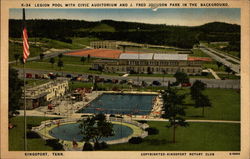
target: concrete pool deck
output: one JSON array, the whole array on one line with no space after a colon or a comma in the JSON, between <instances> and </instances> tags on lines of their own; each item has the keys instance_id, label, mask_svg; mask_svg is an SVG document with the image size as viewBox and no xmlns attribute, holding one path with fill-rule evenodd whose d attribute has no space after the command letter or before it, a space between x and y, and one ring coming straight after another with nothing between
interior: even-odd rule
<instances>
[{"instance_id":1,"label":"concrete pool deck","mask_svg":"<svg viewBox=\"0 0 250 159\"><path fill-rule=\"evenodd\" d=\"M135 121L130 120L132 121L122 119L122 121L118 118L110 118L106 119L111 121L111 123L126 126L132 129L133 131L134 132L130 135L129 136L118 139L107 141L106 142L107 144L111 144L126 143L132 137L139 137L139 136L143 138L147 136L148 135L146 131L143 130L148 127L150 127L146 124L142 124ZM42 138L46 140L49 139L55 139L54 137L50 135L50 131L54 128L58 126L58 122L60 123L59 126L67 124L77 123L76 122L81 119L77 118L79 119L64 119L52 120L48 120L41 122L41 125L32 128L32 131L37 132ZM77 147L73 146L73 141L61 140L58 141L63 145L65 151L81 151L84 144L84 142L77 142Z\"/></svg>"},{"instance_id":2,"label":"concrete pool deck","mask_svg":"<svg viewBox=\"0 0 250 159\"><path fill-rule=\"evenodd\" d=\"M152 105L152 109L150 113L147 115L133 115L134 118L148 119L149 118L160 118L162 112L162 108L163 104L160 93L156 92L150 92L130 91L94 91L90 93L86 93L85 100L77 102L73 102L68 100L63 100L58 102L56 106L52 110L48 110L47 106L45 106L39 107L33 110L29 110L26 112L29 112L30 116L34 115L34 116L38 115L39 116L48 116L52 115L53 116L68 117L75 116L79 117L82 115L89 115L89 113L75 113L79 110L84 108L88 106L88 104L104 93L121 94L148 94L157 95L156 99Z\"/></svg>"}]
</instances>

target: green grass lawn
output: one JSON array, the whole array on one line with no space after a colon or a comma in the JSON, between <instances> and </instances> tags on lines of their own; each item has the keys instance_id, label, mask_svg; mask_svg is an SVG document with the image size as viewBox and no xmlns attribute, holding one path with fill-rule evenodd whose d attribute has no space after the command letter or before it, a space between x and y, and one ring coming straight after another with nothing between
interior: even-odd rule
<instances>
[{"instance_id":1,"label":"green grass lawn","mask_svg":"<svg viewBox=\"0 0 250 159\"><path fill-rule=\"evenodd\" d=\"M39 56L40 53L42 53L47 50L52 48L59 49L73 49L71 50L81 49L86 48L84 47L89 46L91 41L94 41L99 39L97 38L90 38L86 37L82 38L76 38L72 37L72 43L68 43L52 39L36 37L37 38L29 38L30 45L29 43L30 49L30 57ZM9 60L11 61L15 60L14 55L18 53L22 56L22 50L23 48L22 43L22 39L20 38L11 38L11 39L19 42L20 43L13 42L9 42ZM35 42L37 42L36 44L35 46Z\"/></svg>"},{"instance_id":2,"label":"green grass lawn","mask_svg":"<svg viewBox=\"0 0 250 159\"><path fill-rule=\"evenodd\" d=\"M208 44L206 41L205 43L202 44L205 44L207 46L215 49L221 53L223 53L233 57L239 58L240 56L240 52L238 51L233 51L225 50L224 48L224 50L219 46L227 46L230 44L226 43L228 44L224 43L225 44L216 43L212 43Z\"/></svg>"},{"instance_id":3,"label":"green grass lawn","mask_svg":"<svg viewBox=\"0 0 250 159\"><path fill-rule=\"evenodd\" d=\"M26 68L36 69L40 70L57 71L67 72L78 73L87 73L96 74L115 75L122 75L122 73L110 73L102 72L94 70L89 70L90 67L91 69L91 62L97 59L95 58L91 58L89 62L86 58L86 60L84 63L80 61L81 57L67 56L63 56L61 60L63 61L64 65L60 71L60 69L57 65L57 63L59 60L59 58L54 56L55 62L53 66L52 65L49 61L51 59L46 59L34 61L28 61L25 65ZM175 75L171 74L164 74L166 75L160 74L130 74L130 76L137 77L135 76L144 77L158 77L162 78L159 80L162 81L163 80L163 76L166 77L172 77ZM213 79L214 77L210 74L206 76L196 75L198 76L188 76L191 78L204 78ZM22 67L24 66L19 63L18 65L14 64L11 64L11 66L16 67Z\"/></svg>"},{"instance_id":4,"label":"green grass lawn","mask_svg":"<svg viewBox=\"0 0 250 159\"><path fill-rule=\"evenodd\" d=\"M229 79L240 79L240 76L238 76L231 74L227 75L229 74L225 74L217 73L218 76L222 79L222 78Z\"/></svg>"},{"instance_id":5,"label":"green grass lawn","mask_svg":"<svg viewBox=\"0 0 250 159\"><path fill-rule=\"evenodd\" d=\"M211 57L209 56L205 53L199 49L192 49L193 54L190 54L191 57Z\"/></svg>"},{"instance_id":6,"label":"green grass lawn","mask_svg":"<svg viewBox=\"0 0 250 159\"><path fill-rule=\"evenodd\" d=\"M45 79L38 79L40 80L34 79L26 79L27 85L25 86L31 87L43 84L49 82L49 80Z\"/></svg>"},{"instance_id":7,"label":"green grass lawn","mask_svg":"<svg viewBox=\"0 0 250 159\"><path fill-rule=\"evenodd\" d=\"M82 45L89 46L91 41L94 41L101 40L97 38L85 37L82 38L78 37L73 37L71 38L73 43Z\"/></svg>"},{"instance_id":8,"label":"green grass lawn","mask_svg":"<svg viewBox=\"0 0 250 159\"><path fill-rule=\"evenodd\" d=\"M240 124L218 123L189 123L189 126L185 128L181 127L178 127L176 133L176 143L172 143L172 129L165 126L169 123L160 121L158 122L148 122L149 125L158 129L160 134L148 136L144 139L143 143L137 145L129 144L130 143L111 145L105 150L120 151L182 151L180 150L187 151L236 151L240 150ZM12 124L16 125L16 127L9 130L9 151L23 151L24 140L23 138L24 134L23 125L23 117L14 117L10 119ZM45 140L40 138L36 139L28 139L28 150L33 151L52 151L51 147L45 145ZM50 119L52 118L36 117L27 117L27 123L34 126L39 125L41 121Z\"/></svg>"},{"instance_id":9,"label":"green grass lawn","mask_svg":"<svg viewBox=\"0 0 250 159\"><path fill-rule=\"evenodd\" d=\"M9 61L13 61L15 60L14 55L15 54L19 54L20 57L22 57L23 51L23 47L22 43L14 43L10 42L9 45ZM41 48L42 47L40 47L33 45L30 44L30 53L31 51L30 57L39 56L39 54L43 52ZM19 61L18 59L18 63L20 63Z\"/></svg>"},{"instance_id":10,"label":"green grass lawn","mask_svg":"<svg viewBox=\"0 0 250 159\"><path fill-rule=\"evenodd\" d=\"M240 119L240 94L237 90L229 89L206 89L203 94L208 95L208 96L212 104L212 107L209 107L205 108L205 117L201 117L202 112L202 108L195 108L194 106L194 102L189 94L190 91L188 89L184 89L179 93L188 93L185 100L186 112L186 118L189 119L194 119L215 120L234 120L239 121Z\"/></svg>"},{"instance_id":11,"label":"green grass lawn","mask_svg":"<svg viewBox=\"0 0 250 159\"><path fill-rule=\"evenodd\" d=\"M225 72L225 68L223 64L222 66L218 68L218 67L215 61L212 62L208 63L204 63L202 64L202 68L205 69L210 68L214 70L214 71Z\"/></svg>"},{"instance_id":12,"label":"green grass lawn","mask_svg":"<svg viewBox=\"0 0 250 159\"><path fill-rule=\"evenodd\" d=\"M10 119L10 122L15 125L17 126L9 130L9 150L12 151L23 151L24 149L24 131L23 126L24 118L22 117L14 117ZM34 139L28 139L27 142L27 147L29 151L51 151L53 150L52 147L45 145L46 141L41 138L36 138ZM41 121L50 119L52 118L40 117L27 117L27 125L37 126L40 125ZM29 130L28 128L27 130Z\"/></svg>"},{"instance_id":13,"label":"green grass lawn","mask_svg":"<svg viewBox=\"0 0 250 159\"><path fill-rule=\"evenodd\" d=\"M127 143L114 145L110 145L106 150L119 151L240 151L240 124L235 124L213 123L189 123L189 127L183 128L185 127L178 127L176 133L176 143L172 143L172 128L166 128L167 122L148 122L149 125L158 129L159 130L159 134L146 137L141 144L131 144Z\"/></svg>"}]
</instances>

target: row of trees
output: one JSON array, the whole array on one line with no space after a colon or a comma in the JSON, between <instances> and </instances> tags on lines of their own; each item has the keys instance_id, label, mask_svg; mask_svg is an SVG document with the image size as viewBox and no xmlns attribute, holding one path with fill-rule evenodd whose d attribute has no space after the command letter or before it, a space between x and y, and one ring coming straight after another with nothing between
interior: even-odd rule
<instances>
[{"instance_id":1,"label":"row of trees","mask_svg":"<svg viewBox=\"0 0 250 159\"><path fill-rule=\"evenodd\" d=\"M96 22L91 22L80 20L27 20L26 22L29 29L29 37L44 37L61 41L72 43L72 39L68 37L97 37L104 40L115 40L130 41L140 43L154 44L161 45L169 45L184 48L191 48L200 41L232 41L232 46L227 49L231 49L236 50L240 48L240 26L224 23L210 23L200 26L193 27L181 26L176 26L153 24L148 24L132 22L125 22L109 20L105 20ZM22 20L15 20L11 19L9 22L10 29L10 37L17 38L21 38L21 32ZM94 29L104 25L108 28L103 30Z\"/></svg>"}]
</instances>

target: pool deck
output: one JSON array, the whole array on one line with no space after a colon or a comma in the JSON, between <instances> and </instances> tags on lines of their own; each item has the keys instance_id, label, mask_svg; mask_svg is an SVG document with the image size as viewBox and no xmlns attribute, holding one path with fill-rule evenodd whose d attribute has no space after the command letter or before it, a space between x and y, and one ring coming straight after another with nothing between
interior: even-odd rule
<instances>
[{"instance_id":1,"label":"pool deck","mask_svg":"<svg viewBox=\"0 0 250 159\"><path fill-rule=\"evenodd\" d=\"M151 112L149 115L133 115L133 118L140 118L140 120L145 119L159 119L161 115L162 111L162 106L163 104L160 93L156 92L148 92L130 91L94 91L91 93L86 93L86 95L83 101L75 102L63 100L52 110L48 110L47 106L40 107L33 110L29 110L26 112L31 112L28 114L33 114L33 116L39 115L40 116L51 116L70 117L80 117L83 115L91 115L88 113L75 113L79 110L88 106L88 104L98 97L104 93L108 93L119 94L123 93L124 94L152 94L157 95L156 99L153 102L153 104ZM128 115L123 115L126 116Z\"/></svg>"},{"instance_id":2,"label":"pool deck","mask_svg":"<svg viewBox=\"0 0 250 159\"><path fill-rule=\"evenodd\" d=\"M148 127L148 125L146 124L141 124L131 119L129 120L113 118L109 118L106 120L112 120L110 121L114 124L118 124L123 125L129 127L133 130L133 133L129 136L122 138L114 140L108 141L106 141L107 144L111 144L126 143L132 137L137 137L139 136L143 138L147 136L147 132L142 129L144 129ZM40 126L34 127L33 126L32 131L34 131L38 133L43 139L56 139L52 136L51 136L49 132L54 128L58 126L67 124L76 123L80 118L71 119L73 118L69 119L65 119L51 120L43 121ZM77 142L77 146L73 146L73 142L71 141L63 140L59 140L59 141L63 146L65 151L81 151L84 144L84 142ZM59 121L59 125L58 123Z\"/></svg>"}]
</instances>

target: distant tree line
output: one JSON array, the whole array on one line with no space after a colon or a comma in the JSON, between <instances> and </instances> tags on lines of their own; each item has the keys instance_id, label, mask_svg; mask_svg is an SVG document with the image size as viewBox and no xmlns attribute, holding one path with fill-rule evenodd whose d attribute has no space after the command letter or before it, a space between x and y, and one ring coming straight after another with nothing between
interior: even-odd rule
<instances>
[{"instance_id":1,"label":"distant tree line","mask_svg":"<svg viewBox=\"0 0 250 159\"><path fill-rule=\"evenodd\" d=\"M61 41L69 43L73 43L70 37L97 37L104 40L118 40L135 42L149 44L167 45L174 46L182 48L191 48L200 41L206 41L210 42L215 41L231 41L232 49L236 50L239 48L240 38L240 26L224 23L217 22L205 24L200 26L191 27L185 26L174 26L159 24L150 24L131 22L123 22L110 20L106 20L94 22L90 22L82 20L27 20L26 22L28 29L29 33L29 37L44 37ZM10 29L9 30L10 37L17 38L21 38L22 28L22 20L16 20L10 19L9 22ZM115 31L111 31L107 29L100 31L92 29L102 24L107 25Z\"/></svg>"}]
</instances>

